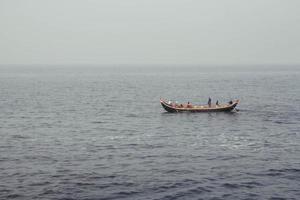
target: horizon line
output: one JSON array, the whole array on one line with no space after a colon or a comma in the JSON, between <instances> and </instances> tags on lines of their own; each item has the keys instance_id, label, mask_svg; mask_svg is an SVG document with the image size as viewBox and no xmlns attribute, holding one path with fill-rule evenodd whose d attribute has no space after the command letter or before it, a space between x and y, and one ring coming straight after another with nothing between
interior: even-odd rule
<instances>
[{"instance_id":1,"label":"horizon line","mask_svg":"<svg viewBox=\"0 0 300 200\"><path fill-rule=\"evenodd\" d=\"M103 64L85 63L81 63L53 64L37 64L39 63L31 64L15 64L9 63L11 64L0 64L0 67L10 67L8 66L17 67L38 67L36 66L43 67L141 67L139 66L148 67L285 67L296 67L300 66L300 63L289 63L291 64L285 63L275 64L269 63L263 64L265 63L257 64L187 64L189 63L183 64L185 63L179 64L128 64Z\"/></svg>"}]
</instances>

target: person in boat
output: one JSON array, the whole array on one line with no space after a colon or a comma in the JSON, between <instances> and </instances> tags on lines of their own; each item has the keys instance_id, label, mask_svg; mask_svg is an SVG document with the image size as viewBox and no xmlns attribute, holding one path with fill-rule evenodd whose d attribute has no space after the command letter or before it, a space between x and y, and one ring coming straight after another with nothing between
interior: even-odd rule
<instances>
[{"instance_id":1,"label":"person in boat","mask_svg":"<svg viewBox=\"0 0 300 200\"><path fill-rule=\"evenodd\" d=\"M188 108L192 108L192 104L191 106L190 102L188 102L187 107Z\"/></svg>"},{"instance_id":2,"label":"person in boat","mask_svg":"<svg viewBox=\"0 0 300 200\"><path fill-rule=\"evenodd\" d=\"M178 102L176 101L175 100L174 105L175 108L178 107Z\"/></svg>"},{"instance_id":3,"label":"person in boat","mask_svg":"<svg viewBox=\"0 0 300 200\"><path fill-rule=\"evenodd\" d=\"M208 102L208 106L211 107L211 98L209 96Z\"/></svg>"},{"instance_id":4,"label":"person in boat","mask_svg":"<svg viewBox=\"0 0 300 200\"><path fill-rule=\"evenodd\" d=\"M219 106L219 103L217 99L216 104L216 106Z\"/></svg>"},{"instance_id":5,"label":"person in boat","mask_svg":"<svg viewBox=\"0 0 300 200\"><path fill-rule=\"evenodd\" d=\"M231 105L233 102L231 99L228 103Z\"/></svg>"}]
</instances>

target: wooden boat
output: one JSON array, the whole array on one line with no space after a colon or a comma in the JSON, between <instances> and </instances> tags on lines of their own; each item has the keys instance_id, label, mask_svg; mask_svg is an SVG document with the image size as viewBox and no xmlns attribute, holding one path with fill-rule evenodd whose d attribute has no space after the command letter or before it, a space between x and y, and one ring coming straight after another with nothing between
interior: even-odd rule
<instances>
[{"instance_id":1,"label":"wooden boat","mask_svg":"<svg viewBox=\"0 0 300 200\"><path fill-rule=\"evenodd\" d=\"M227 104L213 105L210 106L206 105L199 105L195 106L190 104L184 104L186 105L173 103L172 102L168 102L162 99L160 99L160 102L163 108L168 112L173 112L171 113L178 112L227 112L232 111L236 107L239 102L239 100L234 100Z\"/></svg>"}]
</instances>

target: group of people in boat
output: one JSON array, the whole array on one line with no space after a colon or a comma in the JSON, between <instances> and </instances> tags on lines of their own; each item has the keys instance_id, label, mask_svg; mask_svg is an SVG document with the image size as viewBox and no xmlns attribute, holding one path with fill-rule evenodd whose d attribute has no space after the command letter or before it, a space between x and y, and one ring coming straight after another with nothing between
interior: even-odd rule
<instances>
[{"instance_id":1,"label":"group of people in boat","mask_svg":"<svg viewBox=\"0 0 300 200\"><path fill-rule=\"evenodd\" d=\"M211 103L211 98L209 97L208 101L208 105L210 108L212 104ZM219 101L217 100L215 105L218 106L219 106ZM230 101L231 103L229 104L232 104L232 101Z\"/></svg>"},{"instance_id":2,"label":"group of people in boat","mask_svg":"<svg viewBox=\"0 0 300 200\"><path fill-rule=\"evenodd\" d=\"M209 97L208 101L208 105L210 108L212 104L211 103L211 98ZM218 106L219 106L219 101L217 100L215 105Z\"/></svg>"},{"instance_id":3,"label":"group of people in boat","mask_svg":"<svg viewBox=\"0 0 300 200\"><path fill-rule=\"evenodd\" d=\"M177 102L173 103L174 102L170 101L167 103L176 108L193 108L193 106L189 101L186 105L182 104L178 104ZM211 101L212 101L210 97L208 99L208 107L211 107L212 105ZM218 99L215 104L216 107L220 106L219 103ZM227 103L231 104L234 102L230 101Z\"/></svg>"}]
</instances>

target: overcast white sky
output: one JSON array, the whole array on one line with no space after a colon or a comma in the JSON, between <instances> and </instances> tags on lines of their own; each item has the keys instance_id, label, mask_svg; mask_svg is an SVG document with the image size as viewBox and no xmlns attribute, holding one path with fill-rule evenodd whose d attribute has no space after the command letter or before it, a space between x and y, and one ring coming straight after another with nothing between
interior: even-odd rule
<instances>
[{"instance_id":1,"label":"overcast white sky","mask_svg":"<svg viewBox=\"0 0 300 200\"><path fill-rule=\"evenodd\" d=\"M248 65L261 64L300 64L300 0L0 0L0 64L50 64L91 64L100 65L113 64L140 65L166 64L237 65L244 64Z\"/></svg>"}]
</instances>

